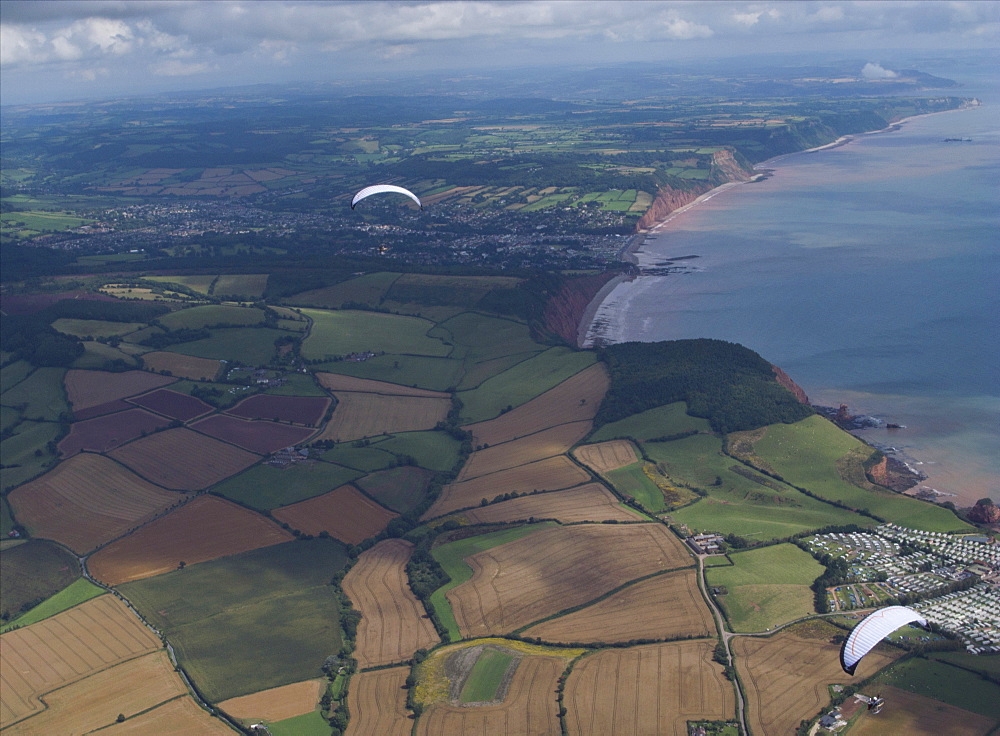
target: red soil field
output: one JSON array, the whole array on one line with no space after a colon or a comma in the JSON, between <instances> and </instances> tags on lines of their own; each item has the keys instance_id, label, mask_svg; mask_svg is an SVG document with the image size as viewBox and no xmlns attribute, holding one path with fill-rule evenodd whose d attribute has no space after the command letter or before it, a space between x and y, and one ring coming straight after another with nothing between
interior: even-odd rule
<instances>
[{"instance_id":1,"label":"red soil field","mask_svg":"<svg viewBox=\"0 0 1000 736\"><path fill-rule=\"evenodd\" d=\"M160 389L129 399L130 402L180 421L187 421L212 411L213 407L197 398L192 396L167 389Z\"/></svg>"},{"instance_id":2,"label":"red soil field","mask_svg":"<svg viewBox=\"0 0 1000 736\"><path fill-rule=\"evenodd\" d=\"M354 655L361 668L405 662L418 648L430 649L440 641L422 605L410 590L405 569L413 548L411 543L398 539L390 539L381 542L362 554L343 580L344 591L352 601L354 608L362 613L362 619L358 627Z\"/></svg>"},{"instance_id":3,"label":"red soil field","mask_svg":"<svg viewBox=\"0 0 1000 736\"><path fill-rule=\"evenodd\" d=\"M154 431L169 424L170 420L134 407L133 409L78 422L71 425L69 434L59 442L58 447L63 457L68 457L84 450L88 450L99 453L109 451L136 438Z\"/></svg>"},{"instance_id":4,"label":"red soil field","mask_svg":"<svg viewBox=\"0 0 1000 736\"><path fill-rule=\"evenodd\" d=\"M64 382L68 398L75 412L102 404L131 396L175 382L175 378L139 371L128 371L117 373L72 369L66 372Z\"/></svg>"},{"instance_id":5,"label":"red soil field","mask_svg":"<svg viewBox=\"0 0 1000 736\"><path fill-rule=\"evenodd\" d=\"M471 523L490 523L536 519L555 519L563 523L614 520L626 522L631 521L647 521L646 517L621 505L618 499L603 486L596 482L574 488L531 495L462 512L463 516Z\"/></svg>"},{"instance_id":6,"label":"red soil field","mask_svg":"<svg viewBox=\"0 0 1000 736\"><path fill-rule=\"evenodd\" d=\"M272 510L272 515L275 519L303 532L314 535L325 531L336 538L351 544L356 544L381 531L396 514L387 510L364 495L354 487L348 484L322 495L294 504Z\"/></svg>"},{"instance_id":7,"label":"red soil field","mask_svg":"<svg viewBox=\"0 0 1000 736\"><path fill-rule=\"evenodd\" d=\"M127 410L133 408L133 405L124 400L120 399L79 410L73 411L73 418L77 421L81 421L116 412Z\"/></svg>"},{"instance_id":8,"label":"red soil field","mask_svg":"<svg viewBox=\"0 0 1000 736\"><path fill-rule=\"evenodd\" d=\"M145 478L164 487L179 490L202 490L248 467L258 461L258 456L184 428L166 430L132 442L113 451L111 456Z\"/></svg>"},{"instance_id":9,"label":"red soil field","mask_svg":"<svg viewBox=\"0 0 1000 736\"><path fill-rule=\"evenodd\" d=\"M242 401L226 411L226 413L249 419L277 420L310 426L319 426L330 402L329 398L317 397L254 395Z\"/></svg>"},{"instance_id":10,"label":"red soil field","mask_svg":"<svg viewBox=\"0 0 1000 736\"><path fill-rule=\"evenodd\" d=\"M103 548L89 557L88 566L92 576L111 586L164 573L178 568L180 562L194 564L291 540L294 536L265 517L228 501L209 495L202 495L165 516L155 520L130 535Z\"/></svg>"},{"instance_id":11,"label":"red soil field","mask_svg":"<svg viewBox=\"0 0 1000 736\"><path fill-rule=\"evenodd\" d=\"M360 673L352 677L348 694L348 708L351 716L344 736L410 736L413 723L406 708L406 697L405 682L410 670L407 666Z\"/></svg>"},{"instance_id":12,"label":"red soil field","mask_svg":"<svg viewBox=\"0 0 1000 736\"><path fill-rule=\"evenodd\" d=\"M223 415L214 415L190 425L191 428L256 453L266 454L298 444L313 434L316 430L267 421L251 421Z\"/></svg>"}]
</instances>

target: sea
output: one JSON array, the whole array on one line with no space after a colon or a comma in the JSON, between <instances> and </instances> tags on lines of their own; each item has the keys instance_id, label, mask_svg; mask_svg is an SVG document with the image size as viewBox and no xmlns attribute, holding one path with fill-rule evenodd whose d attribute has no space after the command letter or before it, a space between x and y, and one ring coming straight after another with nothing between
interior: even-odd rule
<instances>
[{"instance_id":1,"label":"sea","mask_svg":"<svg viewBox=\"0 0 1000 736\"><path fill-rule=\"evenodd\" d=\"M851 412L906 426L902 429L872 428L857 433L927 475L922 484L962 507L987 495L1000 503L1000 79L979 75L947 93L980 99L979 107L912 118L891 130L855 136L844 145L784 156L758 166L773 171L767 179L726 188L674 217L636 251L642 275L617 286L599 306L587 341L622 342L708 337L742 343L785 370L807 393L813 403L834 406L846 402Z\"/></svg>"}]
</instances>

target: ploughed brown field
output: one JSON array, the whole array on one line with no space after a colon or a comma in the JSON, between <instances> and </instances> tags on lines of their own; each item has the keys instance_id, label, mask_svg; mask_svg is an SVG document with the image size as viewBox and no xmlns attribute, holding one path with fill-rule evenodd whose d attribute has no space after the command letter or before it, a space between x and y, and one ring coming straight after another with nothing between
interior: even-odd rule
<instances>
[{"instance_id":1,"label":"ploughed brown field","mask_svg":"<svg viewBox=\"0 0 1000 736\"><path fill-rule=\"evenodd\" d=\"M393 396L407 396L450 399L451 394L375 380L330 373L317 373L316 376L322 386L331 391L337 391L371 393Z\"/></svg>"},{"instance_id":2,"label":"ploughed brown field","mask_svg":"<svg viewBox=\"0 0 1000 736\"><path fill-rule=\"evenodd\" d=\"M613 734L624 736L647 734L667 736L687 736L687 720L727 720L735 717L735 702L732 684L724 678L722 666L712 661L715 639L663 643L624 649L606 649L578 660L566 683L564 703L569 734L576 736ZM791 731L759 731L763 734L780 734L795 733Z\"/></svg>"},{"instance_id":3,"label":"ploughed brown field","mask_svg":"<svg viewBox=\"0 0 1000 736\"><path fill-rule=\"evenodd\" d=\"M129 399L130 402L177 420L186 421L213 411L213 407L197 398L192 396L168 389L159 389Z\"/></svg>"},{"instance_id":4,"label":"ploughed brown field","mask_svg":"<svg viewBox=\"0 0 1000 736\"><path fill-rule=\"evenodd\" d=\"M558 736L561 732L557 713L558 709L555 692L558 679L566 667L566 661L560 657L526 656L521 658L510 684L506 697L501 704L465 707L440 702L430 705L418 720L416 733L421 736L465 736L471 734L490 736L519 736L523 734Z\"/></svg>"},{"instance_id":5,"label":"ploughed brown field","mask_svg":"<svg viewBox=\"0 0 1000 736\"><path fill-rule=\"evenodd\" d=\"M72 369L66 372L64 382L68 398L75 412L145 392L175 382L176 378L140 371L128 371L117 373Z\"/></svg>"},{"instance_id":6,"label":"ploughed brown field","mask_svg":"<svg viewBox=\"0 0 1000 736\"><path fill-rule=\"evenodd\" d=\"M444 421L451 406L450 399L407 396L386 396L368 393L336 392L338 403L320 438L338 441L347 441L390 433L433 429L438 422Z\"/></svg>"},{"instance_id":7,"label":"ploughed brown field","mask_svg":"<svg viewBox=\"0 0 1000 736\"><path fill-rule=\"evenodd\" d=\"M864 711L850 732L851 736L885 736L889 734L905 734L909 736L981 736L992 733L998 722L994 719L923 696L890 686L880 685L877 692L887 701L887 706L877 716Z\"/></svg>"},{"instance_id":8,"label":"ploughed brown field","mask_svg":"<svg viewBox=\"0 0 1000 736\"><path fill-rule=\"evenodd\" d=\"M144 480L113 460L99 455L83 453L62 462L46 474L11 491L8 498L18 520L35 536L53 539L82 554L121 535L150 519L186 497L182 494L167 491Z\"/></svg>"},{"instance_id":9,"label":"ploughed brown field","mask_svg":"<svg viewBox=\"0 0 1000 736\"><path fill-rule=\"evenodd\" d=\"M574 449L573 456L596 472L602 474L637 462L639 458L632 443L627 440L612 440L604 442L582 446Z\"/></svg>"},{"instance_id":10,"label":"ploughed brown field","mask_svg":"<svg viewBox=\"0 0 1000 736\"><path fill-rule=\"evenodd\" d=\"M555 519L563 523L614 520L625 522L647 520L644 516L623 506L616 497L603 486L597 483L590 483L573 488L531 495L462 512L463 516L471 523L490 523L534 519Z\"/></svg>"},{"instance_id":11,"label":"ploughed brown field","mask_svg":"<svg viewBox=\"0 0 1000 736\"><path fill-rule=\"evenodd\" d=\"M458 478L461 481L515 467L553 456L564 454L591 430L591 421L579 421L560 425L514 440L471 453Z\"/></svg>"},{"instance_id":12,"label":"ploughed brown field","mask_svg":"<svg viewBox=\"0 0 1000 736\"><path fill-rule=\"evenodd\" d=\"M211 380L215 378L219 371L221 363L217 360L188 356L177 353L157 351L143 354L142 359L146 369L158 373L162 371L169 371L171 375L194 380Z\"/></svg>"},{"instance_id":13,"label":"ploughed brown field","mask_svg":"<svg viewBox=\"0 0 1000 736\"><path fill-rule=\"evenodd\" d=\"M313 429L268 421L249 420L217 414L198 421L188 426L195 430L255 453L266 454L301 443L315 432Z\"/></svg>"},{"instance_id":14,"label":"ploughed brown field","mask_svg":"<svg viewBox=\"0 0 1000 736\"><path fill-rule=\"evenodd\" d=\"M261 691L219 702L218 706L230 716L238 719L278 721L311 712L316 709L328 681L322 679L311 679Z\"/></svg>"},{"instance_id":15,"label":"ploughed brown field","mask_svg":"<svg viewBox=\"0 0 1000 736\"><path fill-rule=\"evenodd\" d=\"M829 623L809 622L786 629L770 637L738 637L732 643L736 664L744 686L748 722L755 733L793 733L803 719L810 719L830 702L828 684L850 684L855 678L843 672L839 659L839 645L831 643L830 639L841 632ZM876 648L866 656L863 666L868 672L876 672L900 655Z\"/></svg>"},{"instance_id":16,"label":"ploughed brown field","mask_svg":"<svg viewBox=\"0 0 1000 736\"><path fill-rule=\"evenodd\" d=\"M404 662L418 649L429 649L438 643L439 639L422 605L409 588L405 569L414 545L399 539L384 540L362 554L343 580L343 589L362 616L358 629L354 654L361 668Z\"/></svg>"},{"instance_id":17,"label":"ploughed brown field","mask_svg":"<svg viewBox=\"0 0 1000 736\"><path fill-rule=\"evenodd\" d=\"M410 667L399 667L360 673L352 676L348 696L348 707L350 718L345 736L410 736L413 723L406 708L406 696L405 683L410 671Z\"/></svg>"},{"instance_id":18,"label":"ploughed brown field","mask_svg":"<svg viewBox=\"0 0 1000 736\"><path fill-rule=\"evenodd\" d=\"M474 637L507 633L564 609L586 603L629 581L655 572L693 565L682 543L665 527L657 524L600 525L602 524L551 527L473 555L465 559L474 572L471 579L446 593L463 636Z\"/></svg>"},{"instance_id":19,"label":"ploughed brown field","mask_svg":"<svg viewBox=\"0 0 1000 736\"><path fill-rule=\"evenodd\" d=\"M101 736L154 736L160 734L170 734L174 736L232 736L234 731L217 718L213 717L196 703L191 697L179 697L162 704L151 710L129 719L122 723L115 723L100 732Z\"/></svg>"},{"instance_id":20,"label":"ploughed brown field","mask_svg":"<svg viewBox=\"0 0 1000 736\"><path fill-rule=\"evenodd\" d=\"M143 654L159 650L163 644L120 600L111 595L103 595L25 628L17 629L0 636L0 683L0 729L41 711L45 708L39 700L39 696L86 677L100 670Z\"/></svg>"},{"instance_id":21,"label":"ploughed brown field","mask_svg":"<svg viewBox=\"0 0 1000 736\"><path fill-rule=\"evenodd\" d=\"M134 405L122 399L117 399L109 402L79 410L74 410L72 418L76 421L82 421L109 414L123 411L135 408Z\"/></svg>"},{"instance_id":22,"label":"ploughed brown field","mask_svg":"<svg viewBox=\"0 0 1000 736\"><path fill-rule=\"evenodd\" d=\"M257 462L259 457L248 452L184 428L177 428L163 431L140 439L116 449L109 455L143 477L158 485L177 490L199 490L209 487Z\"/></svg>"},{"instance_id":23,"label":"ploughed brown field","mask_svg":"<svg viewBox=\"0 0 1000 736\"><path fill-rule=\"evenodd\" d=\"M311 426L318 426L331 402L328 398L318 397L276 396L260 394L247 398L226 411L225 413L248 419L276 420Z\"/></svg>"},{"instance_id":24,"label":"ploughed brown field","mask_svg":"<svg viewBox=\"0 0 1000 736\"><path fill-rule=\"evenodd\" d=\"M136 438L154 431L169 424L171 420L137 408L133 408L88 420L75 422L71 425L69 434L59 442L58 447L63 457L69 457L83 450L101 453L109 451Z\"/></svg>"},{"instance_id":25,"label":"ploughed brown field","mask_svg":"<svg viewBox=\"0 0 1000 736\"><path fill-rule=\"evenodd\" d=\"M469 425L463 428L473 433L473 444L499 444L561 424L578 421L592 420L607 390L609 383L607 372L603 364L597 363L587 368L524 404L492 420Z\"/></svg>"},{"instance_id":26,"label":"ploughed brown field","mask_svg":"<svg viewBox=\"0 0 1000 736\"><path fill-rule=\"evenodd\" d=\"M396 514L384 508L364 495L353 486L346 484L325 494L294 504L274 509L271 515L277 520L308 534L316 535L326 530L333 537L352 544L356 544L381 531Z\"/></svg>"},{"instance_id":27,"label":"ploughed brown field","mask_svg":"<svg viewBox=\"0 0 1000 736\"><path fill-rule=\"evenodd\" d=\"M265 517L224 499L209 495L195 498L183 506L103 548L89 557L88 566L92 576L108 585L115 585L164 573L178 568L181 561L188 565L292 540L293 535Z\"/></svg>"},{"instance_id":28,"label":"ploughed brown field","mask_svg":"<svg viewBox=\"0 0 1000 736\"><path fill-rule=\"evenodd\" d=\"M538 637L547 642L561 643L576 642L625 642L635 639L671 639L685 637L706 637L715 633L711 614L698 588L696 569L686 569L664 574L632 585L599 602L575 612L540 624L525 631L524 636Z\"/></svg>"},{"instance_id":29,"label":"ploughed brown field","mask_svg":"<svg viewBox=\"0 0 1000 736\"><path fill-rule=\"evenodd\" d=\"M439 496L422 518L429 519L463 508L478 506L484 497L491 501L495 496L510 492L524 492L558 490L581 484L591 480L591 476L567 457L560 455L509 469L444 486Z\"/></svg>"}]
</instances>

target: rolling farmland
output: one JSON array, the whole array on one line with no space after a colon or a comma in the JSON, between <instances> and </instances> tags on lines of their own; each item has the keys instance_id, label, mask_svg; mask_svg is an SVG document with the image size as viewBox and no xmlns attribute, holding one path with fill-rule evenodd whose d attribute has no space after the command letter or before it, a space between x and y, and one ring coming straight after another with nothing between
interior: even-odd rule
<instances>
[{"instance_id":1,"label":"rolling farmland","mask_svg":"<svg viewBox=\"0 0 1000 736\"><path fill-rule=\"evenodd\" d=\"M443 421L451 407L450 399L407 396L385 396L380 394L336 392L338 403L331 418L319 438L337 441L347 441L389 433L432 429L439 422Z\"/></svg>"},{"instance_id":2,"label":"rolling farmland","mask_svg":"<svg viewBox=\"0 0 1000 736\"><path fill-rule=\"evenodd\" d=\"M149 736L154 734L173 733L179 736L232 736L233 730L218 719L213 717L196 703L191 697L179 697L162 704L153 709L127 719L121 723L113 723L101 732L101 736Z\"/></svg>"},{"instance_id":3,"label":"rolling farmland","mask_svg":"<svg viewBox=\"0 0 1000 736\"><path fill-rule=\"evenodd\" d=\"M118 373L72 369L67 372L64 380L68 399L71 403L74 412L93 407L157 388L175 382L175 378L139 371L129 371Z\"/></svg>"},{"instance_id":4,"label":"rolling farmland","mask_svg":"<svg viewBox=\"0 0 1000 736\"><path fill-rule=\"evenodd\" d=\"M409 672L409 667L401 667L378 670L357 674L352 678L348 698L348 706L351 716L345 736L410 736L413 723L406 708L406 693L404 685Z\"/></svg>"},{"instance_id":5,"label":"rolling farmland","mask_svg":"<svg viewBox=\"0 0 1000 736\"><path fill-rule=\"evenodd\" d=\"M177 420L185 422L212 411L213 407L197 398L192 396L167 389L158 389L151 392L131 398L130 402Z\"/></svg>"},{"instance_id":6,"label":"rolling farmland","mask_svg":"<svg viewBox=\"0 0 1000 736\"><path fill-rule=\"evenodd\" d=\"M316 376L322 386L327 389L334 392L349 392L370 393L391 396L408 396L428 398L450 398L450 393L435 391L386 382L333 373L317 373Z\"/></svg>"},{"instance_id":7,"label":"rolling farmland","mask_svg":"<svg viewBox=\"0 0 1000 736\"><path fill-rule=\"evenodd\" d=\"M388 510L366 497L351 485L343 485L325 494L294 504L272 510L274 518L306 533L316 535L325 531L336 538L352 544L356 544L381 531L396 514Z\"/></svg>"},{"instance_id":8,"label":"rolling farmland","mask_svg":"<svg viewBox=\"0 0 1000 736\"><path fill-rule=\"evenodd\" d=\"M256 722L261 720L279 721L316 710L327 681L323 679L311 679L269 689L223 701L218 704L221 709L234 718L249 720Z\"/></svg>"},{"instance_id":9,"label":"rolling farmland","mask_svg":"<svg viewBox=\"0 0 1000 736\"><path fill-rule=\"evenodd\" d=\"M155 351L141 355L145 369L158 373L168 371L171 375L194 380L213 380L219 372L221 364L218 360L184 355L177 353L161 351Z\"/></svg>"},{"instance_id":10,"label":"rolling farmland","mask_svg":"<svg viewBox=\"0 0 1000 736\"><path fill-rule=\"evenodd\" d=\"M166 426L170 420L140 409L130 409L71 424L69 434L59 442L58 447L63 458L68 457L84 450L100 453L112 450L132 440Z\"/></svg>"},{"instance_id":11,"label":"rolling farmland","mask_svg":"<svg viewBox=\"0 0 1000 736\"><path fill-rule=\"evenodd\" d=\"M299 444L315 433L313 429L268 421L248 420L225 415L216 414L189 425L192 429L254 453L267 454Z\"/></svg>"},{"instance_id":12,"label":"rolling farmland","mask_svg":"<svg viewBox=\"0 0 1000 736\"><path fill-rule=\"evenodd\" d=\"M998 724L997 720L927 697L889 686L882 685L879 692L891 705L877 715L862 712L859 720L850 730L851 736L882 736L893 733L907 734L907 736L939 736L944 733L950 736L983 736L993 733Z\"/></svg>"},{"instance_id":13,"label":"rolling farmland","mask_svg":"<svg viewBox=\"0 0 1000 736\"><path fill-rule=\"evenodd\" d=\"M648 520L643 515L622 505L617 498L598 482L584 485L563 490L535 494L465 511L461 514L471 523L491 523L537 519L554 519L562 523L572 523L588 521L595 522L610 520L626 522Z\"/></svg>"},{"instance_id":14,"label":"rolling farmland","mask_svg":"<svg viewBox=\"0 0 1000 736\"><path fill-rule=\"evenodd\" d=\"M639 460L635 447L629 440L611 440L595 444L584 445L575 449L573 454L580 461L597 473L602 474L633 464Z\"/></svg>"},{"instance_id":15,"label":"rolling farmland","mask_svg":"<svg viewBox=\"0 0 1000 736\"><path fill-rule=\"evenodd\" d=\"M329 398L319 397L256 395L245 399L226 411L226 413L246 419L275 420L316 427L322 419L330 403Z\"/></svg>"},{"instance_id":16,"label":"rolling farmland","mask_svg":"<svg viewBox=\"0 0 1000 736\"><path fill-rule=\"evenodd\" d=\"M471 453L458 478L461 481L515 467L553 456L564 454L589 431L591 425L590 421L579 421L553 427L527 436Z\"/></svg>"}]
</instances>

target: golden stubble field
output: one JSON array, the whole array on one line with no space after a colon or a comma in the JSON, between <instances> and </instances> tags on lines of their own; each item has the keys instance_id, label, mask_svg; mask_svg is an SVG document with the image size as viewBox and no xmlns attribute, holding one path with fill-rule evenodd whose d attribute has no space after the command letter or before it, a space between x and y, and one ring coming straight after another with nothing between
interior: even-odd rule
<instances>
[{"instance_id":1,"label":"golden stubble field","mask_svg":"<svg viewBox=\"0 0 1000 736\"><path fill-rule=\"evenodd\" d=\"M653 523L620 525L589 524L550 527L508 543L472 555L465 560L474 571L472 578L449 591L447 596L462 634L468 638L506 633L567 608L583 604L631 580L656 572L691 566L693 561L681 542L664 526Z\"/></svg>"},{"instance_id":2,"label":"golden stubble field","mask_svg":"<svg viewBox=\"0 0 1000 736\"><path fill-rule=\"evenodd\" d=\"M573 453L576 458L596 472L602 474L637 462L639 458L633 444L627 440L611 440L604 442L586 445L576 448Z\"/></svg>"},{"instance_id":3,"label":"golden stubble field","mask_svg":"<svg viewBox=\"0 0 1000 736\"><path fill-rule=\"evenodd\" d=\"M257 721L261 720L278 721L308 713L316 709L328 681L320 678L307 680L276 687L223 701L217 704L220 708L233 718Z\"/></svg>"},{"instance_id":4,"label":"golden stubble field","mask_svg":"<svg viewBox=\"0 0 1000 736\"><path fill-rule=\"evenodd\" d=\"M330 373L317 373L316 377L324 388L331 391L356 392L378 394L388 396L403 396L450 399L450 394L432 390L406 386L370 379L359 378L346 375Z\"/></svg>"},{"instance_id":5,"label":"golden stubble field","mask_svg":"<svg viewBox=\"0 0 1000 736\"><path fill-rule=\"evenodd\" d=\"M410 396L388 396L371 393L359 393L338 391L334 394L338 401L332 417L319 437L324 440L347 441L390 433L433 429L437 423L445 419L451 407L451 399Z\"/></svg>"},{"instance_id":6,"label":"golden stubble field","mask_svg":"<svg viewBox=\"0 0 1000 736\"><path fill-rule=\"evenodd\" d=\"M610 520L625 522L635 522L648 520L643 515L622 505L615 496L599 483L590 483L577 487L531 495L462 512L463 516L471 523L492 523L536 519L555 519L562 523L595 522Z\"/></svg>"},{"instance_id":7,"label":"golden stubble field","mask_svg":"<svg viewBox=\"0 0 1000 736\"><path fill-rule=\"evenodd\" d=\"M361 668L405 662L419 648L431 649L440 640L422 605L409 588L405 569L414 545L398 538L383 541L361 554L343 581L344 591L362 616L358 627L354 655Z\"/></svg>"},{"instance_id":8,"label":"golden stubble field","mask_svg":"<svg viewBox=\"0 0 1000 736\"><path fill-rule=\"evenodd\" d=\"M687 720L728 720L735 716L735 698L732 684L724 678L722 666L712 661L715 640L694 640L648 645L626 649L606 649L580 659L566 682L564 701L569 735L579 736L655 734L659 736L687 736ZM760 734L786 734L790 731L767 730Z\"/></svg>"},{"instance_id":9,"label":"golden stubble field","mask_svg":"<svg viewBox=\"0 0 1000 736\"><path fill-rule=\"evenodd\" d=\"M175 382L176 378L140 371L128 371L117 373L76 369L70 369L66 374L64 381L68 399L75 411L96 406L157 388Z\"/></svg>"},{"instance_id":10,"label":"golden stubble field","mask_svg":"<svg viewBox=\"0 0 1000 736\"><path fill-rule=\"evenodd\" d=\"M352 677L348 694L348 707L350 719L345 736L410 736L413 722L407 709L405 683L410 671L409 667L399 667L360 673Z\"/></svg>"},{"instance_id":11,"label":"golden stubble field","mask_svg":"<svg viewBox=\"0 0 1000 736\"><path fill-rule=\"evenodd\" d=\"M457 480L462 481L531 463L539 460L564 454L590 431L592 423L588 420L558 425L527 436L471 453Z\"/></svg>"},{"instance_id":12,"label":"golden stubble field","mask_svg":"<svg viewBox=\"0 0 1000 736\"><path fill-rule=\"evenodd\" d=\"M139 715L130 718L122 723L115 723L100 731L101 736L157 736L161 734L170 734L174 736L233 736L234 731L229 727L203 709L190 697L185 696L173 699Z\"/></svg>"}]
</instances>

